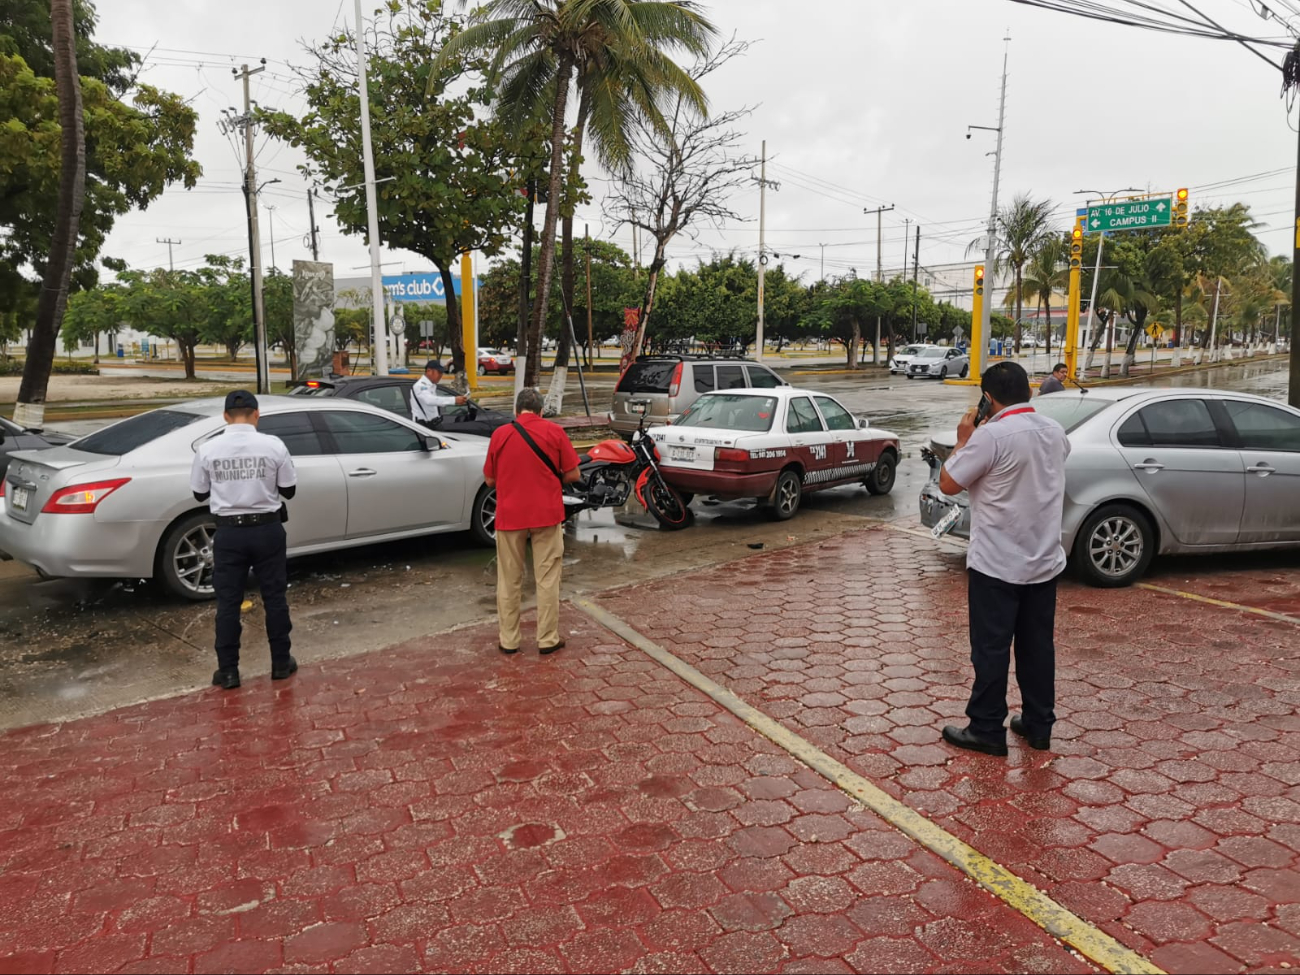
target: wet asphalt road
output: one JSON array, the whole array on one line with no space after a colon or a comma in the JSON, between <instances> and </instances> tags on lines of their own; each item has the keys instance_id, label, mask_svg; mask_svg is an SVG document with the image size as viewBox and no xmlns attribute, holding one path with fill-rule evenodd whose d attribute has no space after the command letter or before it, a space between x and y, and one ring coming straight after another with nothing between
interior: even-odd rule
<instances>
[{"instance_id":1,"label":"wet asphalt road","mask_svg":"<svg viewBox=\"0 0 1300 975\"><path fill-rule=\"evenodd\" d=\"M148 582L42 581L24 566L0 562L0 728L61 720L204 685L212 668L213 606L174 602ZM929 473L918 452L931 433L951 429L962 412L978 399L978 390L898 377L808 373L800 369L786 374L793 383L829 392L871 423L900 435L905 455L893 494L875 499L856 486L810 494L796 519L779 525L749 504L706 505L696 502L696 526L684 532L662 532L644 512L585 513L574 524L566 550L565 593L590 592L715 564L881 521L915 518L915 496ZM424 634L493 618L495 603L493 553L458 535L373 546L294 560L289 567L296 657L305 662L381 648ZM1289 373L1281 362L1247 364L1169 378L1168 384L1229 388L1283 398ZM244 669L246 679L269 669L260 606L245 614ZM610 380L595 383L592 400L599 408L609 401Z\"/></svg>"}]
</instances>

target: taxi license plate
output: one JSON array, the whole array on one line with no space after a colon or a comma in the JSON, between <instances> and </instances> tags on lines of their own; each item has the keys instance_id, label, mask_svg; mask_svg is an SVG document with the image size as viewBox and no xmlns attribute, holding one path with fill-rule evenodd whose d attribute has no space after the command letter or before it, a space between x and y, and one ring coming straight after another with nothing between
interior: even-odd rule
<instances>
[{"instance_id":1,"label":"taxi license plate","mask_svg":"<svg viewBox=\"0 0 1300 975\"><path fill-rule=\"evenodd\" d=\"M693 461L695 453L695 448L691 446L680 446L674 445L669 447L669 459L673 461L684 461L688 462Z\"/></svg>"},{"instance_id":2,"label":"taxi license plate","mask_svg":"<svg viewBox=\"0 0 1300 975\"><path fill-rule=\"evenodd\" d=\"M30 491L24 488L16 487L13 490L12 501L14 510L26 512L30 496Z\"/></svg>"}]
</instances>

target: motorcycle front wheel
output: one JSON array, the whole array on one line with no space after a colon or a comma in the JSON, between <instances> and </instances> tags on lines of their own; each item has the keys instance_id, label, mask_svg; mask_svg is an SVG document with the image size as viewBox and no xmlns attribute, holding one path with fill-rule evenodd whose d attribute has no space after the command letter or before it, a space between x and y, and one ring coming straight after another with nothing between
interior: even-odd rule
<instances>
[{"instance_id":1,"label":"motorcycle front wheel","mask_svg":"<svg viewBox=\"0 0 1300 975\"><path fill-rule=\"evenodd\" d=\"M667 484L658 476L652 473L645 484L644 497L647 509L662 526L669 530L678 530L688 527L692 520L692 514L688 504L676 490Z\"/></svg>"}]
</instances>

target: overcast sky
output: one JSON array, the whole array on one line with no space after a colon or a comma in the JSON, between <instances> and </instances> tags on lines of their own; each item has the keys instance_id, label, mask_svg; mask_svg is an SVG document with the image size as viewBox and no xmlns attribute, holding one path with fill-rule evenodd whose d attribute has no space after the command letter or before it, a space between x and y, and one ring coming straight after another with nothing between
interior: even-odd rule
<instances>
[{"instance_id":1,"label":"overcast sky","mask_svg":"<svg viewBox=\"0 0 1300 975\"><path fill-rule=\"evenodd\" d=\"M1083 20L999 0L713 0L706 8L721 32L756 41L750 53L711 77L706 93L719 111L752 104L746 149L756 154L766 138L770 177L782 184L767 200L768 248L800 259L785 262L808 281L816 279L824 249L826 274L875 273L875 222L862 209L892 202L898 208L884 217L885 268L902 263L905 219L921 225L921 265L960 261L988 215L995 136L986 132L964 139L967 124L994 126L1006 34L1012 37L1001 196L1026 192L1058 202L1061 228L1067 227L1080 190L1191 188L1192 206L1242 200L1265 226L1259 233L1272 252L1288 251L1297 141L1279 96L1280 75L1236 43L1175 37ZM264 106L291 110L305 106L288 65L306 63L301 41L317 39L354 18L352 0L100 0L99 40L153 51L143 79L188 97L200 113L196 152L205 172L196 190L171 189L147 211L121 218L104 251L137 267L166 266L169 249L156 238L177 238L176 266L197 266L205 253L247 254L241 179L242 156L216 126L222 109L240 104L241 89L230 67L267 57L268 71L254 80L254 98ZM302 156L267 137L258 137L259 180L279 178L262 196L273 207L276 264L308 257L306 184L296 170ZM714 249L758 252L758 192L756 187L734 201L744 221L679 242L672 256L690 262ZM365 274L369 256L362 238L342 236L325 206L318 206L322 260L332 261L339 277ZM1245 33L1277 37L1282 29L1254 18L1244 0L1203 0L1204 12ZM415 254L385 251L386 273L428 269ZM595 203L577 216L598 236L610 237ZM630 231L613 237L630 251ZM262 236L270 264L267 213Z\"/></svg>"}]
</instances>

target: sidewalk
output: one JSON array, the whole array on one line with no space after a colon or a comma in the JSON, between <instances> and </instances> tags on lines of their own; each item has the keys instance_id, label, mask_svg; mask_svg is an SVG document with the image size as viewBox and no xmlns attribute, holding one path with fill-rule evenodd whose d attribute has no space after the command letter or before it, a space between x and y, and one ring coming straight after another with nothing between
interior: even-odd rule
<instances>
[{"instance_id":1,"label":"sidewalk","mask_svg":"<svg viewBox=\"0 0 1300 975\"><path fill-rule=\"evenodd\" d=\"M969 755L938 744L938 727L961 716L968 681L960 555L902 531L881 527L615 592L599 602L641 634L629 644L573 606L564 611L570 646L552 658L499 655L492 628L471 628L305 669L284 685L259 678L228 694L213 689L4 736L0 756L0 972L155 971L829 972L870 971L1089 972L1099 969L1040 929L1011 891L996 897L813 771L818 748L1022 878L1160 967L1172 972L1273 971L1300 964L1300 718L1300 624L1148 590L1061 588L1060 717L1051 754L1014 746L1007 761ZM640 648L647 637L726 687L708 697ZM743 703L760 708L805 740L793 750L759 734Z\"/></svg>"}]
</instances>

